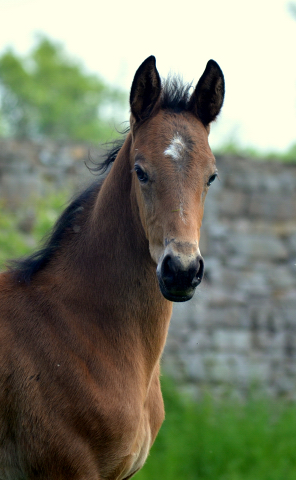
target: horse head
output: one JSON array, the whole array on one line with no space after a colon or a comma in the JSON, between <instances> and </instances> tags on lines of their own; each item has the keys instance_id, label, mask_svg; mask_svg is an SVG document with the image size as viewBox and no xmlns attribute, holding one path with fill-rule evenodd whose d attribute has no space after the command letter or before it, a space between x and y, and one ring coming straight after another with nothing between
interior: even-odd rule
<instances>
[{"instance_id":1,"label":"horse head","mask_svg":"<svg viewBox=\"0 0 296 480\"><path fill-rule=\"evenodd\" d=\"M224 97L224 79L222 71L216 62L212 60L208 62L205 70L192 93L189 87L180 86L176 80L172 80L163 86L155 64L155 59L152 55L144 61L135 74L130 94L132 144L130 153L131 167L133 171L133 186L136 197L141 221L149 246L150 254L157 266L157 274L160 290L166 299L179 302L189 300L202 279L204 271L204 261L199 250L200 230L202 222L205 198L210 185L217 176L215 159L208 142L210 124L220 112Z\"/></svg>"}]
</instances>

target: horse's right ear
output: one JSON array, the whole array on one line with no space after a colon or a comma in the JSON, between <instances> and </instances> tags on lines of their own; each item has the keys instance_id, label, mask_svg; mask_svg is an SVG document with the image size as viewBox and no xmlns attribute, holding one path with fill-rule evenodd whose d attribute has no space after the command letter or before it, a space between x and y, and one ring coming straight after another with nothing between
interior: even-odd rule
<instances>
[{"instance_id":1,"label":"horse's right ear","mask_svg":"<svg viewBox=\"0 0 296 480\"><path fill-rule=\"evenodd\" d=\"M161 89L161 82L159 74L156 68L156 61L154 56L150 56L139 67L135 74L130 93L130 102L131 112L136 122L147 119L150 115L160 95Z\"/></svg>"}]
</instances>

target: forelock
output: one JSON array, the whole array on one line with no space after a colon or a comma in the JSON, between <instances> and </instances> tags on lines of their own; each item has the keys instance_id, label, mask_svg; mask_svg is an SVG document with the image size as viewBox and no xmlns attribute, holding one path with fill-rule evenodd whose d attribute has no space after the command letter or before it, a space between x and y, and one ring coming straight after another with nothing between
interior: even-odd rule
<instances>
[{"instance_id":1,"label":"forelock","mask_svg":"<svg viewBox=\"0 0 296 480\"><path fill-rule=\"evenodd\" d=\"M171 110L177 113L188 110L188 106L190 97L190 93L192 89L192 84L184 84L180 76L169 77L163 82L163 86L161 96L161 108L165 110Z\"/></svg>"}]
</instances>

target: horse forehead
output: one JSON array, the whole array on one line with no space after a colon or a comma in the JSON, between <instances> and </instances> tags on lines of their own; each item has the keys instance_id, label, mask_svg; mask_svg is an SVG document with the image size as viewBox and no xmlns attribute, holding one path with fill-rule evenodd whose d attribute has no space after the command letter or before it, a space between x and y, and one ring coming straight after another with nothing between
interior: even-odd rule
<instances>
[{"instance_id":1,"label":"horse forehead","mask_svg":"<svg viewBox=\"0 0 296 480\"><path fill-rule=\"evenodd\" d=\"M156 117L152 118L145 135L140 137L143 142L144 149L148 149L152 147L153 156L159 161L159 155L163 156L171 163L175 164L180 169L190 164L194 164L196 160L200 165L204 164L203 160L211 155L208 143L208 135L203 125L196 119L190 115L180 114L172 114L165 112L160 112Z\"/></svg>"}]
</instances>

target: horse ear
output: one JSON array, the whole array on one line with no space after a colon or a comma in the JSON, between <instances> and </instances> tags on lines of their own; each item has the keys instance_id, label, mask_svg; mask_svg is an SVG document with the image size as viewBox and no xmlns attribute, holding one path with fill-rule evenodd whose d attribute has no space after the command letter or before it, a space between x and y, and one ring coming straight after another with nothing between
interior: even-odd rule
<instances>
[{"instance_id":1,"label":"horse ear","mask_svg":"<svg viewBox=\"0 0 296 480\"><path fill-rule=\"evenodd\" d=\"M220 111L224 100L225 88L224 77L222 71L217 63L213 60L209 60L206 66L206 68L197 85L189 101L189 110L199 118L206 127L216 118Z\"/></svg>"},{"instance_id":2,"label":"horse ear","mask_svg":"<svg viewBox=\"0 0 296 480\"><path fill-rule=\"evenodd\" d=\"M137 122L141 120L144 120L149 117L160 95L161 89L161 82L159 74L156 68L156 60L154 56L150 56L139 67L135 74L130 93L130 102L131 112Z\"/></svg>"}]
</instances>

